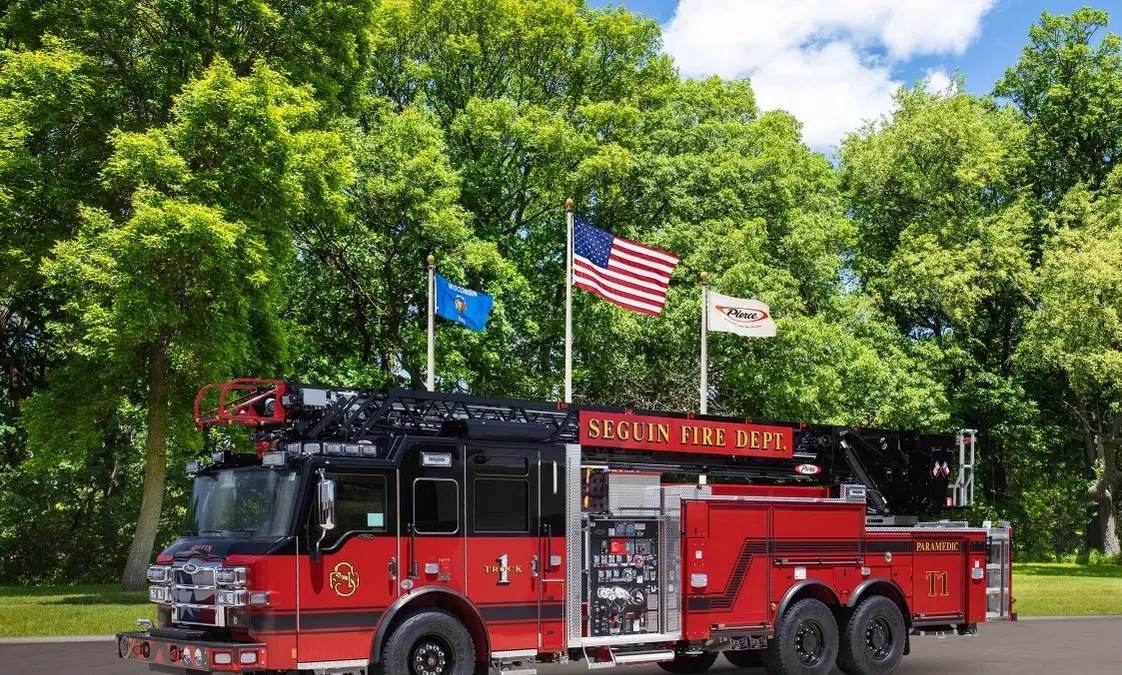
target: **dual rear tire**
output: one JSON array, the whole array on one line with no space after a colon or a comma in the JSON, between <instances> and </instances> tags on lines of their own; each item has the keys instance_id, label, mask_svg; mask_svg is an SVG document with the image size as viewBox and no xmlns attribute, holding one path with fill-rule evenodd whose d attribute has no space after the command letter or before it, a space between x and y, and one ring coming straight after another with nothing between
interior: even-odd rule
<instances>
[{"instance_id":1,"label":"dual rear tire","mask_svg":"<svg viewBox=\"0 0 1122 675\"><path fill-rule=\"evenodd\" d=\"M806 599L796 602L778 621L774 639L763 655L763 664L770 675L827 675L836 665L847 675L888 675L896 669L902 659L906 637L906 625L897 604L885 596L871 596L863 601L849 617L841 634L834 615L824 603L814 599Z\"/></svg>"}]
</instances>

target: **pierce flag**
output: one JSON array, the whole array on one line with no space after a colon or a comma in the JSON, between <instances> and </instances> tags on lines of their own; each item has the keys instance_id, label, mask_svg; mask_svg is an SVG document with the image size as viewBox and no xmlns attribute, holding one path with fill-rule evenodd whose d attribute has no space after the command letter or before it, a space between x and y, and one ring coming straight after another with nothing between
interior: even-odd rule
<instances>
[{"instance_id":1,"label":"pierce flag","mask_svg":"<svg viewBox=\"0 0 1122 675\"><path fill-rule=\"evenodd\" d=\"M708 329L712 331L728 332L751 337L775 337L776 328L768 305L757 300L736 298L709 291L707 295Z\"/></svg>"}]
</instances>

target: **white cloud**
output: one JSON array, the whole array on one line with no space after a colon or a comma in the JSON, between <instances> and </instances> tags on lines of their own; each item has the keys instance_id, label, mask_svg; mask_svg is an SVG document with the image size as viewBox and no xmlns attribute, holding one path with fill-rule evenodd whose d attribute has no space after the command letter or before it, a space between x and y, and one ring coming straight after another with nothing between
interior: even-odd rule
<instances>
[{"instance_id":1,"label":"white cloud","mask_svg":"<svg viewBox=\"0 0 1122 675\"><path fill-rule=\"evenodd\" d=\"M683 75L701 77L717 74L726 77L751 77L761 108L787 110L803 121L806 140L814 148L827 149L864 122L890 110L892 93L903 83L893 77L893 67L917 55L960 53L979 35L982 18L998 0L681 0L675 14L663 28L664 41Z\"/></svg>"},{"instance_id":2,"label":"white cloud","mask_svg":"<svg viewBox=\"0 0 1122 675\"><path fill-rule=\"evenodd\" d=\"M952 79L946 72L940 69L928 69L924 78L927 80L927 91L934 93L941 93L947 91L952 85Z\"/></svg>"}]
</instances>

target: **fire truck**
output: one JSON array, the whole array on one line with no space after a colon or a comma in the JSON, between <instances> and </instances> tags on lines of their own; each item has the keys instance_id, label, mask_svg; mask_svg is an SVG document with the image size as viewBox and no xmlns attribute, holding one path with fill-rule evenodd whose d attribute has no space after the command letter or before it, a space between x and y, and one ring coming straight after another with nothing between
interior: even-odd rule
<instances>
[{"instance_id":1,"label":"fire truck","mask_svg":"<svg viewBox=\"0 0 1122 675\"><path fill-rule=\"evenodd\" d=\"M203 388L195 402L196 424L211 437L224 426L248 426L256 452L213 451L209 461L187 464L195 482L183 536L161 553L147 574L158 619L117 635L117 654L171 673L260 671L404 675L466 675L494 671L527 675L548 664L584 663L589 669L652 663L671 673L702 673L721 655L736 667L764 667L773 675L824 675L836 666L849 675L886 675L897 667L915 635L974 633L986 619L1011 619L1010 527L930 519L974 501L975 432L940 435L411 391L328 387L258 379L240 379Z\"/></svg>"}]
</instances>

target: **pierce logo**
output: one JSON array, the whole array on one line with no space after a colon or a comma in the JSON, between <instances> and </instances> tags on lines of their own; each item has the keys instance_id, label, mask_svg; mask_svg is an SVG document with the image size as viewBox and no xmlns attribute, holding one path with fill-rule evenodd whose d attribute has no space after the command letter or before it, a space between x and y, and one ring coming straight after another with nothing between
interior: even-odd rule
<instances>
[{"instance_id":1,"label":"pierce logo","mask_svg":"<svg viewBox=\"0 0 1122 675\"><path fill-rule=\"evenodd\" d=\"M821 467L813 464L801 464L795 467L795 472L804 475L815 475L821 472Z\"/></svg>"},{"instance_id":2,"label":"pierce logo","mask_svg":"<svg viewBox=\"0 0 1122 675\"><path fill-rule=\"evenodd\" d=\"M717 305L716 309L727 317L733 323L747 326L769 319L769 313L762 310L746 308Z\"/></svg>"}]
</instances>

